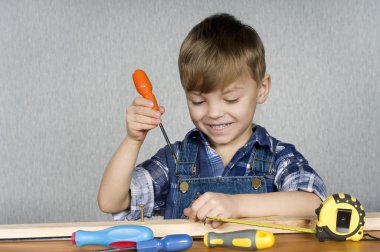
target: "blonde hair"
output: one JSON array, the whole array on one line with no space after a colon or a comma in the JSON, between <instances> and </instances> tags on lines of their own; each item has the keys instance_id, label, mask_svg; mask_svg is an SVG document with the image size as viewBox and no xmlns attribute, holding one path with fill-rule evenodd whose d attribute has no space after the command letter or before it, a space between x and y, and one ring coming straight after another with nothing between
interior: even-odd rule
<instances>
[{"instance_id":1,"label":"blonde hair","mask_svg":"<svg viewBox=\"0 0 380 252\"><path fill-rule=\"evenodd\" d=\"M263 44L257 32L250 26L242 23L234 17L228 14L223 13L213 15L205 19L194 27L189 33L181 45L178 62L181 81L183 87L186 92L195 91L205 93L224 88L238 78L245 67L249 68L251 76L259 85L266 72L265 59L265 52Z\"/></svg>"}]
</instances>

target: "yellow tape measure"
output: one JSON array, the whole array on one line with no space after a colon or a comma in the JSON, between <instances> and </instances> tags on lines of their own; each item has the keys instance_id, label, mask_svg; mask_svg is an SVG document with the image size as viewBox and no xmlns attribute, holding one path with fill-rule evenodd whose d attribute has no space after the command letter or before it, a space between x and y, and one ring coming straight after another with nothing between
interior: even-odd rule
<instances>
[{"instance_id":1,"label":"yellow tape measure","mask_svg":"<svg viewBox=\"0 0 380 252\"><path fill-rule=\"evenodd\" d=\"M316 230L314 229L305 228L290 226L276 224L268 223L263 223L259 222L242 220L238 219L233 219L214 217L207 217L207 219L223 222L230 223L234 223L246 225L250 225L259 227L263 227L277 229L295 231L305 233L309 233L316 234Z\"/></svg>"},{"instance_id":2,"label":"yellow tape measure","mask_svg":"<svg viewBox=\"0 0 380 252\"><path fill-rule=\"evenodd\" d=\"M207 219L224 222L241 224L262 227L285 230L307 233L316 234L317 238L321 241L328 239L341 240L347 240L358 241L363 238L363 229L365 221L365 215L364 208L357 199L347 194L340 193L329 196L316 210L316 212L318 219L316 229L305 228L267 223L256 222L237 219L232 219L213 217L207 217Z\"/></svg>"},{"instance_id":3,"label":"yellow tape measure","mask_svg":"<svg viewBox=\"0 0 380 252\"><path fill-rule=\"evenodd\" d=\"M318 221L316 226L317 238L321 241L328 239L360 241L363 237L363 230L365 222L365 215L364 208L356 198L347 194L339 193L340 194L335 194L329 197L315 210L318 217Z\"/></svg>"}]
</instances>

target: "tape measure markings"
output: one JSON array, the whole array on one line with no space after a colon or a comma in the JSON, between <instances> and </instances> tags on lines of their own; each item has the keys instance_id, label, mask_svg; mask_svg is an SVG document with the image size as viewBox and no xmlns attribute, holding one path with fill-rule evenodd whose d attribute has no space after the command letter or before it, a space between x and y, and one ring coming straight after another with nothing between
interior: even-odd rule
<instances>
[{"instance_id":1,"label":"tape measure markings","mask_svg":"<svg viewBox=\"0 0 380 252\"><path fill-rule=\"evenodd\" d=\"M257 222L253 221L249 221L237 219L222 218L209 216L208 215L207 219L228 223L232 223L248 225L262 227L277 229L293 231L305 233L309 233L313 234L317 233L315 229L304 228L300 227L289 226L276 224L266 223Z\"/></svg>"}]
</instances>

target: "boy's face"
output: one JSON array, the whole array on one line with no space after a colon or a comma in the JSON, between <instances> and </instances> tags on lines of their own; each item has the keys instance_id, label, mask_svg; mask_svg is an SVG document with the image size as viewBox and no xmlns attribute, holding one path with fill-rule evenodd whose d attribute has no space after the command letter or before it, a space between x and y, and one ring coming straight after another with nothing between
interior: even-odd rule
<instances>
[{"instance_id":1,"label":"boy's face","mask_svg":"<svg viewBox=\"0 0 380 252\"><path fill-rule=\"evenodd\" d=\"M248 140L252 133L252 123L257 103L262 103L266 100L270 87L270 78L268 74L264 77L263 82L259 87L246 69L240 77L230 84L223 90L217 90L206 94L198 92L191 92L187 93L187 102L191 118L195 126L205 134L212 147L216 149L226 145L231 145L239 147L243 146Z\"/></svg>"}]
</instances>

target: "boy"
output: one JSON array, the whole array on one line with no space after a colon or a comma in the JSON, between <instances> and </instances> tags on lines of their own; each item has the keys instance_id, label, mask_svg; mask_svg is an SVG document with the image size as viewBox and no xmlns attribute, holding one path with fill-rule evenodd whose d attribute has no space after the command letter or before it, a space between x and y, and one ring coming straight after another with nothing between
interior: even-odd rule
<instances>
[{"instance_id":1,"label":"boy","mask_svg":"<svg viewBox=\"0 0 380 252\"><path fill-rule=\"evenodd\" d=\"M217 14L207 18L193 28L182 44L179 57L179 69L182 84L186 94L190 116L196 128L190 131L183 140L172 144L179 161L175 162L168 146L161 149L150 159L135 167L138 153L148 131L159 125L165 108L161 107L159 112L152 109L153 103L141 97L136 98L128 108L126 113L127 135L107 166L99 190L98 201L100 209L105 212L114 213L114 219L138 219L140 212L139 206L144 205L144 216L151 217L154 211L165 210L165 218L188 218L193 221L202 220L209 216L215 216L225 218L236 218L278 215L314 215L314 211L326 196L326 191L323 181L293 145L281 142L269 135L263 127L252 123L257 104L263 104L268 96L271 85L271 78L265 71L265 57L264 48L260 38L253 28L240 22L229 14ZM216 227L222 223L213 221L211 226Z\"/></svg>"}]
</instances>

